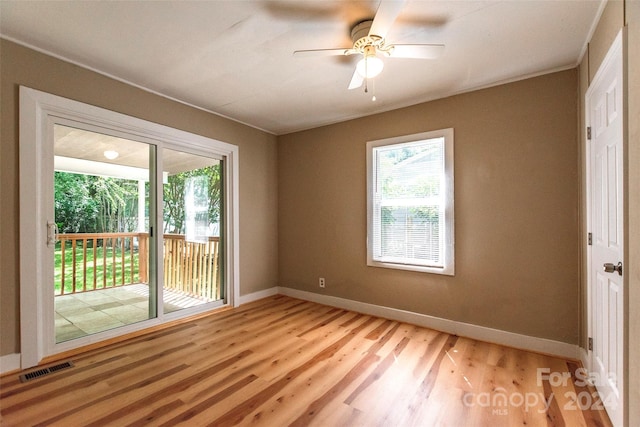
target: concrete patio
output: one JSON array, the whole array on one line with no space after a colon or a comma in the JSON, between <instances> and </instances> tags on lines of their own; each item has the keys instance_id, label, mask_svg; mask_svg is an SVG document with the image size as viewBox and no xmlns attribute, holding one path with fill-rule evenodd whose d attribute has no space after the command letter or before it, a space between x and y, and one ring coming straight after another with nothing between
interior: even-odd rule
<instances>
[{"instance_id":1,"label":"concrete patio","mask_svg":"<svg viewBox=\"0 0 640 427\"><path fill-rule=\"evenodd\" d=\"M149 290L147 284L136 284L86 292L59 296L55 296L55 320L56 342L62 342L141 321L148 319L148 306ZM203 304L209 301L188 296L175 291L164 289L164 312L166 313Z\"/></svg>"}]
</instances>

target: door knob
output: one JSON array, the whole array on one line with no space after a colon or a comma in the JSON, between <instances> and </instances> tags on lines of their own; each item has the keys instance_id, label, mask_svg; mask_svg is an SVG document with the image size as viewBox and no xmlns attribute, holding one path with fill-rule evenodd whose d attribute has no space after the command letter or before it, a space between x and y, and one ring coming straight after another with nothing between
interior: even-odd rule
<instances>
[{"instance_id":1,"label":"door knob","mask_svg":"<svg viewBox=\"0 0 640 427\"><path fill-rule=\"evenodd\" d=\"M604 271L608 273L612 273L617 271L619 275L622 275L622 263L620 262L616 265L615 265L611 263L605 263L604 266Z\"/></svg>"}]
</instances>

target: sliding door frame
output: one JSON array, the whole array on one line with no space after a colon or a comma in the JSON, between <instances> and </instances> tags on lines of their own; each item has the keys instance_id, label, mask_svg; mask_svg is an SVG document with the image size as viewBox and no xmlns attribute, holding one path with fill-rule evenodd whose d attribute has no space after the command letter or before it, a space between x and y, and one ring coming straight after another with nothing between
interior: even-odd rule
<instances>
[{"instance_id":1,"label":"sliding door frame","mask_svg":"<svg viewBox=\"0 0 640 427\"><path fill-rule=\"evenodd\" d=\"M223 159L225 174L223 178L223 216L225 220L222 226L225 281L225 306L237 306L239 302L239 154L237 146L209 138L25 87L20 87L20 173L20 313L21 369L36 366L43 358L75 348L154 326L168 321L212 309L208 304L164 315L160 307L156 318L61 343L56 343L54 329L49 323L53 323L53 298L46 298L45 286L49 286L52 279L52 267L47 264L52 255L47 252L48 227L47 208L51 202L51 189L42 188L48 173L53 170L53 122L74 122L83 124L87 128L157 146L156 153L160 153L163 148L176 149L196 154ZM162 236L162 191L156 191L155 236ZM157 155L156 182L162 183L162 158ZM158 259L162 259L162 239L155 237L154 243ZM156 268L157 283L163 283L163 268ZM157 304L161 307L162 287L158 286Z\"/></svg>"}]
</instances>

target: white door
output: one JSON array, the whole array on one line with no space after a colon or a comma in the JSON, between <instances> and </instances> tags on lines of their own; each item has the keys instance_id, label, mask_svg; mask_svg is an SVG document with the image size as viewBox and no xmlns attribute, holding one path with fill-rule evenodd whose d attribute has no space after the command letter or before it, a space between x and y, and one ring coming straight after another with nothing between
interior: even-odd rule
<instances>
[{"instance_id":1,"label":"white door","mask_svg":"<svg viewBox=\"0 0 640 427\"><path fill-rule=\"evenodd\" d=\"M623 419L623 304L624 300L623 283L624 268L622 264L623 256L623 103L622 45L620 35L614 43L587 92L586 99L586 119L591 138L588 142L588 163L587 183L589 193L588 214L591 239L588 279L589 293L589 326L592 348L590 355L592 377L611 420L615 426L621 426Z\"/></svg>"}]
</instances>

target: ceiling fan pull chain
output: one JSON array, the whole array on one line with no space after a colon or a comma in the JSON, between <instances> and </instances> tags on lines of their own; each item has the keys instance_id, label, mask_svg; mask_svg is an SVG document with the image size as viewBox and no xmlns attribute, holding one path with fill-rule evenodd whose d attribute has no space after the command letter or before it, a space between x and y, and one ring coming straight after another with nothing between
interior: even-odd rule
<instances>
[{"instance_id":1,"label":"ceiling fan pull chain","mask_svg":"<svg viewBox=\"0 0 640 427\"><path fill-rule=\"evenodd\" d=\"M369 61L366 60L366 55L365 57L364 63L365 75L365 93L369 92L368 91L368 83L369 79L368 66Z\"/></svg>"},{"instance_id":2,"label":"ceiling fan pull chain","mask_svg":"<svg viewBox=\"0 0 640 427\"><path fill-rule=\"evenodd\" d=\"M372 102L375 102L377 99L375 94L376 92L375 88L376 88L375 84L375 80L373 78L372 81L372 91L373 95L372 98Z\"/></svg>"}]
</instances>

